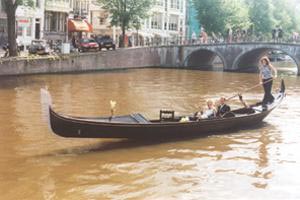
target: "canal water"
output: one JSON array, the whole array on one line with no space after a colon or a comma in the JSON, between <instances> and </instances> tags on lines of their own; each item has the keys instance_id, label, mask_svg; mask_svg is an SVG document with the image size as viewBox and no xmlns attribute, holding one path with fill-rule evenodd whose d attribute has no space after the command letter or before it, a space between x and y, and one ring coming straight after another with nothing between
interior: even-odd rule
<instances>
[{"instance_id":1,"label":"canal water","mask_svg":"<svg viewBox=\"0 0 300 200\"><path fill-rule=\"evenodd\" d=\"M57 199L166 199L207 200L214 199L300 199L300 95L300 77L286 73L282 74L286 82L287 96L282 105L268 116L262 124L250 130L244 130L201 138L188 138L183 140L139 141L120 139L69 139L58 137L51 132L42 118L39 92L41 87L48 87L52 95L55 109L62 113L81 116L90 116L109 115L109 100L117 101L117 114L142 113L148 118L157 118L160 108L175 110L177 114L189 114L194 112L209 99L215 100L222 96L229 97L258 83L258 74L212 72L191 70L159 69L140 69L95 73L60 75L43 75L0 78L0 199L10 200L23 199L44 199L48 200ZM254 102L262 98L263 89L259 87L243 93L245 101ZM234 99L230 104L233 109L240 106L238 100ZM279 86L279 79L274 82L274 89Z\"/></svg>"}]
</instances>

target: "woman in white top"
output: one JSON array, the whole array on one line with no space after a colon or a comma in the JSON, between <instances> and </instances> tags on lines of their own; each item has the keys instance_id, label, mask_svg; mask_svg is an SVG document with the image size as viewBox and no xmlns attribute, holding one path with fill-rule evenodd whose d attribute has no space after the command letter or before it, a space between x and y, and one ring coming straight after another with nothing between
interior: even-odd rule
<instances>
[{"instance_id":1,"label":"woman in white top","mask_svg":"<svg viewBox=\"0 0 300 200\"><path fill-rule=\"evenodd\" d=\"M260 70L259 78L260 82L263 86L265 94L262 102L262 105L265 106L268 104L273 102L274 100L274 98L272 94L271 93L273 80L273 76L275 79L277 76L277 71L270 62L271 61L267 58L269 57L263 57L260 62L261 63ZM273 74L274 72L274 76Z\"/></svg>"}]
</instances>

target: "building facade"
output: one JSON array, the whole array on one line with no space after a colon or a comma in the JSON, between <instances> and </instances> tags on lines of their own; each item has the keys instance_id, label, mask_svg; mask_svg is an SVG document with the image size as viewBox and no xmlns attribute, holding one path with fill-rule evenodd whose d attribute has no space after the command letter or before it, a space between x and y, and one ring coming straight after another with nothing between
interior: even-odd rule
<instances>
[{"instance_id":1,"label":"building facade","mask_svg":"<svg viewBox=\"0 0 300 200\"><path fill-rule=\"evenodd\" d=\"M150 12L150 17L142 22L142 26L139 32L139 41L140 41L138 45L148 45L149 43L153 44L162 45L166 44L183 43L186 37L186 6L187 0L157 0L155 4L152 8Z\"/></svg>"},{"instance_id":2,"label":"building facade","mask_svg":"<svg viewBox=\"0 0 300 200\"><path fill-rule=\"evenodd\" d=\"M69 14L71 10L71 4L70 0L46 0L45 2L44 23L44 39L51 41L60 41L65 42L68 40L68 36L67 25Z\"/></svg>"},{"instance_id":3,"label":"building facade","mask_svg":"<svg viewBox=\"0 0 300 200\"><path fill-rule=\"evenodd\" d=\"M33 7L23 6L19 6L16 11L16 23L17 41L19 44L26 46L30 45L31 41L34 39L39 39L43 38L44 18L44 4L45 4L44 0L36 0L34 1L34 5Z\"/></svg>"},{"instance_id":4,"label":"building facade","mask_svg":"<svg viewBox=\"0 0 300 200\"><path fill-rule=\"evenodd\" d=\"M29 45L33 39L39 39L43 37L44 10L44 5L45 1L43 0L35 0L33 1L33 5L32 7L24 6L18 6L17 10L16 11L16 27L17 41L18 45L24 45L25 47ZM6 14L3 7L2 1L1 0L0 9L0 45L2 46L6 44L7 42L7 19Z\"/></svg>"},{"instance_id":5,"label":"building facade","mask_svg":"<svg viewBox=\"0 0 300 200\"><path fill-rule=\"evenodd\" d=\"M6 44L7 42L7 19L6 14L4 10L3 2L1 0L0 5L0 46L2 46Z\"/></svg>"}]
</instances>

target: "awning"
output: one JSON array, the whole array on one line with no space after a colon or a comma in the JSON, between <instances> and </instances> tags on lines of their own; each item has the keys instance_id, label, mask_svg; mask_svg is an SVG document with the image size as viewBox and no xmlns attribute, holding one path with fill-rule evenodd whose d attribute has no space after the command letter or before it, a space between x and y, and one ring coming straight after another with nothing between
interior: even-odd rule
<instances>
[{"instance_id":1,"label":"awning","mask_svg":"<svg viewBox=\"0 0 300 200\"><path fill-rule=\"evenodd\" d=\"M68 31L71 32L93 32L93 28L92 25L87 22L87 21L79 19L73 19L68 21Z\"/></svg>"}]
</instances>

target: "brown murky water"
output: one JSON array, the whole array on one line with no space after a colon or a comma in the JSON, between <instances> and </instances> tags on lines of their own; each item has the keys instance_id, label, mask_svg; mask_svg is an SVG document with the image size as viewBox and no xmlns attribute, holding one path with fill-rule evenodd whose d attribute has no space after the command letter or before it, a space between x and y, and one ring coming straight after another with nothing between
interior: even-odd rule
<instances>
[{"instance_id":1,"label":"brown murky water","mask_svg":"<svg viewBox=\"0 0 300 200\"><path fill-rule=\"evenodd\" d=\"M156 118L160 108L168 108L176 110L180 114L195 112L195 107L210 98L215 99L221 96L229 96L258 83L257 74L230 73L161 69L141 69L98 73L65 75L48 75L0 78L0 199L10 200L21 199L147 199L270 199L300 199L300 95L300 77L285 75L288 96L280 107L273 112L260 126L253 130L245 130L202 138L194 138L161 142L102 139L67 139L56 136L49 131L41 116L39 89L47 85L52 94L56 110L67 114L87 116L108 115L110 99L118 101L117 114L126 114L130 112L141 112L149 118ZM246 100L253 102L262 97L262 88L257 88L243 94ZM236 100L231 103L232 107L239 106ZM279 85L277 80L275 87Z\"/></svg>"}]
</instances>

